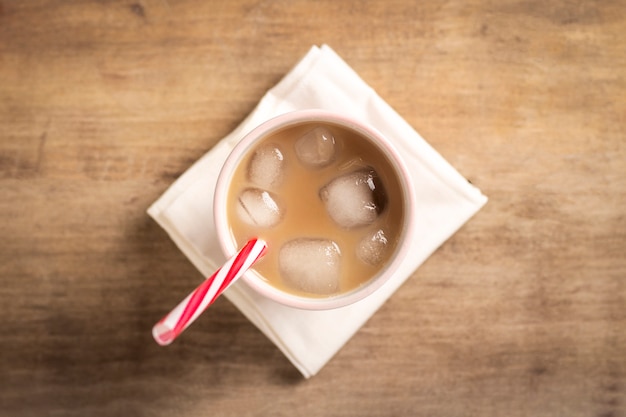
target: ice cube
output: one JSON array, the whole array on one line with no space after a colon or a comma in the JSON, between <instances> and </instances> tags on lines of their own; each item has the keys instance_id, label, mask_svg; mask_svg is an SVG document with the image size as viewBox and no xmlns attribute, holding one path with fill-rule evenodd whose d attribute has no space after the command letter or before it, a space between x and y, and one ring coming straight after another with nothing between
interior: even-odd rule
<instances>
[{"instance_id":1,"label":"ice cube","mask_svg":"<svg viewBox=\"0 0 626 417\"><path fill-rule=\"evenodd\" d=\"M306 238L299 238L285 243L281 248L279 254L279 265L281 276L286 283L294 288L311 293L325 295L334 293L339 290L341 255L339 247L333 240Z\"/></svg>"},{"instance_id":2,"label":"ice cube","mask_svg":"<svg viewBox=\"0 0 626 417\"><path fill-rule=\"evenodd\" d=\"M251 225L267 228L274 226L281 220L284 214L284 209L278 202L277 198L270 192L254 188L249 188L242 191L239 195L236 208L237 214L241 220Z\"/></svg>"},{"instance_id":3,"label":"ice cube","mask_svg":"<svg viewBox=\"0 0 626 417\"><path fill-rule=\"evenodd\" d=\"M373 169L369 168L343 175L331 181L320 190L320 197L324 203L328 213L335 223L344 228L353 228L373 223L385 207L386 203L386 194L378 175Z\"/></svg>"},{"instance_id":4,"label":"ice cube","mask_svg":"<svg viewBox=\"0 0 626 417\"><path fill-rule=\"evenodd\" d=\"M357 256L364 262L374 266L380 264L384 258L388 247L388 240L383 229L379 229L364 236L360 241L357 247Z\"/></svg>"},{"instance_id":5,"label":"ice cube","mask_svg":"<svg viewBox=\"0 0 626 417\"><path fill-rule=\"evenodd\" d=\"M248 179L256 185L265 189L271 189L277 187L282 182L284 167L284 157L279 147L273 144L266 144L258 148L254 153L250 160L248 167Z\"/></svg>"},{"instance_id":6,"label":"ice cube","mask_svg":"<svg viewBox=\"0 0 626 417\"><path fill-rule=\"evenodd\" d=\"M335 148L335 139L333 133L325 127L320 126L313 129L298 139L295 144L295 151L298 158L305 165L315 168L321 168L333 162L335 158L336 149Z\"/></svg>"}]
</instances>

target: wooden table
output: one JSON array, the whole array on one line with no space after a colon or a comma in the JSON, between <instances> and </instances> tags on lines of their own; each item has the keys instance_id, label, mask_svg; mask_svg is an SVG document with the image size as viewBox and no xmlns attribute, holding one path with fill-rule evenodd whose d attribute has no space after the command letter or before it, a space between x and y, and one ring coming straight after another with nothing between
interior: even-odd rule
<instances>
[{"instance_id":1,"label":"wooden table","mask_svg":"<svg viewBox=\"0 0 626 417\"><path fill-rule=\"evenodd\" d=\"M622 1L487 1L446 2L382 1L128 1L0 0L0 416L626 416L626 3ZM151 326L202 278L145 210L178 176L241 121L261 98L314 44L328 43L456 168L491 198L487 205L427 261L317 376L305 381L276 347L225 299L221 299L174 345L162 349L151 340Z\"/></svg>"}]
</instances>

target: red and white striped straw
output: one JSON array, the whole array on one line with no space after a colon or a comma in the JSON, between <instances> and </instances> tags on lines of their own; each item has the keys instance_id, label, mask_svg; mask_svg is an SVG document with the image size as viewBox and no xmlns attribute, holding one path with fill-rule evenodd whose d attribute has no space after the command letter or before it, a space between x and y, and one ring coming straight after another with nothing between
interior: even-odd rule
<instances>
[{"instance_id":1,"label":"red and white striped straw","mask_svg":"<svg viewBox=\"0 0 626 417\"><path fill-rule=\"evenodd\" d=\"M202 283L168 314L153 327L152 332L155 341L162 346L169 345L183 331L210 305L214 302L217 298L228 286L239 278L260 258L264 255L267 249L267 243L260 239L250 239L236 255L231 258L209 278Z\"/></svg>"}]
</instances>

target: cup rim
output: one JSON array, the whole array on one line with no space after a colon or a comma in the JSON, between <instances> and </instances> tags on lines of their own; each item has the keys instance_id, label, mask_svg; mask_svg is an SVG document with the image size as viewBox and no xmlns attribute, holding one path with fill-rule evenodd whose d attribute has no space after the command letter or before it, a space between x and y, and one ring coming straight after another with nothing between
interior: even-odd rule
<instances>
[{"instance_id":1,"label":"cup rim","mask_svg":"<svg viewBox=\"0 0 626 417\"><path fill-rule=\"evenodd\" d=\"M227 220L226 202L231 178L240 161L255 144L259 140L290 126L310 122L316 122L334 124L355 131L375 145L389 160L397 174L402 191L405 208L402 231L398 245L385 266L375 275L362 285L348 292L322 297L306 297L283 291L271 285L254 270L249 270L241 277L250 287L263 296L286 306L307 310L327 310L347 306L367 297L386 283L395 273L407 254L414 232L414 218L415 194L412 180L402 156L391 141L374 128L362 121L344 114L316 109L291 111L269 119L252 129L234 146L220 170L214 195L213 211L218 240L225 257L232 257L238 250L231 235Z\"/></svg>"}]
</instances>

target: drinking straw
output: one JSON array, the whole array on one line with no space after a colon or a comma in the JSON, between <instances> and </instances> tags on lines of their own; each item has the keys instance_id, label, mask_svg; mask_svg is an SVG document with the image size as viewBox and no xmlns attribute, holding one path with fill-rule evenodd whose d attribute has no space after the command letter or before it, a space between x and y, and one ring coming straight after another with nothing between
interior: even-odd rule
<instances>
[{"instance_id":1,"label":"drinking straw","mask_svg":"<svg viewBox=\"0 0 626 417\"><path fill-rule=\"evenodd\" d=\"M232 257L210 277L203 282L169 313L153 326L152 333L155 341L162 346L168 345L198 317L206 308L213 303L226 288L240 277L259 259L264 255L268 247L264 240L254 238L248 241L237 254Z\"/></svg>"}]
</instances>

